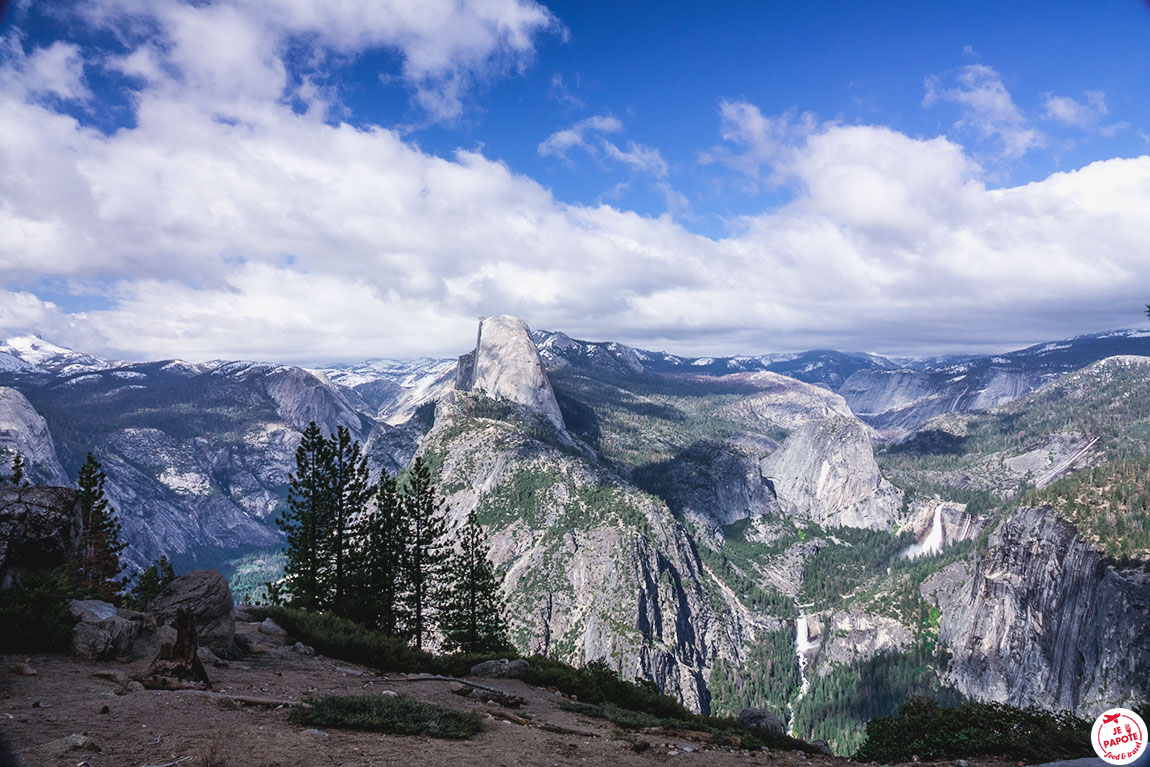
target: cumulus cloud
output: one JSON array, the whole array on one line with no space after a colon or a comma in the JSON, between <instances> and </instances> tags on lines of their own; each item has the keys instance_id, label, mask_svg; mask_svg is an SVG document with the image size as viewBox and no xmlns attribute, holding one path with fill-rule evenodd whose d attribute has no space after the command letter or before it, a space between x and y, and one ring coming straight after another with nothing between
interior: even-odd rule
<instances>
[{"instance_id":1,"label":"cumulus cloud","mask_svg":"<svg viewBox=\"0 0 1150 767\"><path fill-rule=\"evenodd\" d=\"M537 150L540 156L555 156L569 162L568 152L572 149L579 148L593 155L597 152L596 145L588 140L588 135L595 133L616 133L623 129L623 122L610 115L595 115L581 120L569 127L554 132L538 145Z\"/></svg>"},{"instance_id":2,"label":"cumulus cloud","mask_svg":"<svg viewBox=\"0 0 1150 767\"><path fill-rule=\"evenodd\" d=\"M568 205L534 180L475 150L433 155L394 130L350 125L293 107L282 95L290 86L284 49L259 45L194 69L193 54L146 41L113 62L138 75L133 126L104 136L37 95L22 60L0 66L0 330L11 333L40 329L47 338L122 357L257 358L304 362L462 352L473 343L475 316L510 312L538 326L692 354L835 346L898 353L1027 341L1130 323L1146 300L1139 292L1150 279L1150 157L1106 161L1015 188L988 189L984 171L961 146L946 138L915 138L881 126L845 126L795 114L765 115L753 104L729 102L720 106L720 144L712 156L757 179L793 184L792 202L736 221L727 237L692 234L670 216L648 217L610 205ZM602 114L575 132L605 158L665 182L661 154L640 144L601 143L623 125ZM70 313L40 296L37 285L107 284L107 307ZM213 10L233 41L253 33L245 5ZM553 152L570 151L580 142L557 138ZM229 81L239 67L249 79ZM205 12L188 4L179 13Z\"/></svg>"},{"instance_id":3,"label":"cumulus cloud","mask_svg":"<svg viewBox=\"0 0 1150 767\"><path fill-rule=\"evenodd\" d=\"M949 88L944 83L943 78L932 76L926 78L923 105L929 107L939 102L947 102L959 105L962 116L955 124L955 128L972 130L983 138L997 138L1001 145L1001 155L1008 159L1017 159L1034 148L1044 146L1047 140L1041 132L1030 126L995 69L984 64L973 64L958 69Z\"/></svg>"}]
</instances>

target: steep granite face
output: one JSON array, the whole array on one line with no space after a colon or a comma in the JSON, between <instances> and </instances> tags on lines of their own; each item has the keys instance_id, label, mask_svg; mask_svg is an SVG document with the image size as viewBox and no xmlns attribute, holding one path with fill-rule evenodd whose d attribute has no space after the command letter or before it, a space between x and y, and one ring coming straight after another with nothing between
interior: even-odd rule
<instances>
[{"instance_id":1,"label":"steep granite face","mask_svg":"<svg viewBox=\"0 0 1150 767\"><path fill-rule=\"evenodd\" d=\"M21 393L14 389L0 386L0 456L17 452L23 455L26 466L26 473L30 480L52 485L69 485L69 480L57 456L56 449L46 422ZM0 474L8 474L8 466L4 465L0 467ZM1 456L0 460L11 460Z\"/></svg>"},{"instance_id":2,"label":"steep granite face","mask_svg":"<svg viewBox=\"0 0 1150 767\"><path fill-rule=\"evenodd\" d=\"M861 527L888 530L892 528L901 500L901 492L881 476L865 427L852 417L833 417L810 422L799 427L786 439L780 448L762 461L762 473L769 480L783 507L796 515L826 526Z\"/></svg>"},{"instance_id":3,"label":"steep granite face","mask_svg":"<svg viewBox=\"0 0 1150 767\"><path fill-rule=\"evenodd\" d=\"M508 315L483 318L480 323L476 347L473 351L460 357L456 381L456 389L469 392L480 391L495 400L504 400L523 405L542 414L560 429L564 428L563 418L528 327L523 321Z\"/></svg>"},{"instance_id":4,"label":"steep granite face","mask_svg":"<svg viewBox=\"0 0 1150 767\"><path fill-rule=\"evenodd\" d=\"M1100 554L1080 539L1076 528L1046 508L1019 508L992 533L989 552L973 561L950 566L922 584L922 594L941 608L940 639L954 655L948 676L962 693L974 698L1057 710L1066 708L1090 717L1110 707L1145 701L1150 688L1150 584L1142 574L1124 576L1104 562Z\"/></svg>"}]
</instances>

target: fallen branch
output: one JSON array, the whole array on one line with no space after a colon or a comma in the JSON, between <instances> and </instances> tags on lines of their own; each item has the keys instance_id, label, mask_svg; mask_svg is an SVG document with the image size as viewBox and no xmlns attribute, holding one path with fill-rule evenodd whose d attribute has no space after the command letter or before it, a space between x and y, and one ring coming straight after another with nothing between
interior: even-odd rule
<instances>
[{"instance_id":1,"label":"fallen branch","mask_svg":"<svg viewBox=\"0 0 1150 767\"><path fill-rule=\"evenodd\" d=\"M465 685L483 691L500 694L507 694L497 689L458 678L438 675L429 675L420 677L388 678L385 680L390 683L397 682L421 682L428 681L453 682Z\"/></svg>"},{"instance_id":2,"label":"fallen branch","mask_svg":"<svg viewBox=\"0 0 1150 767\"><path fill-rule=\"evenodd\" d=\"M193 758L192 756L186 756L174 761L162 764L150 765L151 764L141 765L141 767L172 767Z\"/></svg>"},{"instance_id":3,"label":"fallen branch","mask_svg":"<svg viewBox=\"0 0 1150 767\"><path fill-rule=\"evenodd\" d=\"M265 698L231 694L201 690L188 689L178 691L187 692L201 696L251 705L277 707L281 706L310 708L312 704L302 701L279 699Z\"/></svg>"}]
</instances>

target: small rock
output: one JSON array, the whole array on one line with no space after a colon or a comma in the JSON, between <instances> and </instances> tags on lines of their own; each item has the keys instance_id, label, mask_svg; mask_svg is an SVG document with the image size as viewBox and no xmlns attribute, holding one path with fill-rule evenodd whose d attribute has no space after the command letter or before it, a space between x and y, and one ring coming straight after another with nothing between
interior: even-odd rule
<instances>
[{"instance_id":1,"label":"small rock","mask_svg":"<svg viewBox=\"0 0 1150 767\"><path fill-rule=\"evenodd\" d=\"M134 680L130 680L126 686L126 690L129 692L142 692L146 689L140 681Z\"/></svg>"},{"instance_id":2,"label":"small rock","mask_svg":"<svg viewBox=\"0 0 1150 767\"><path fill-rule=\"evenodd\" d=\"M310 657L315 655L315 651L312 647L297 641L291 648L293 651L301 655Z\"/></svg>"},{"instance_id":3,"label":"small rock","mask_svg":"<svg viewBox=\"0 0 1150 767\"><path fill-rule=\"evenodd\" d=\"M398 697L398 692L391 690L385 690L380 693L381 696L388 697Z\"/></svg>"},{"instance_id":4,"label":"small rock","mask_svg":"<svg viewBox=\"0 0 1150 767\"><path fill-rule=\"evenodd\" d=\"M197 650L197 654L202 664L220 668L224 668L228 666L227 662L218 657L209 647L201 646Z\"/></svg>"},{"instance_id":5,"label":"small rock","mask_svg":"<svg viewBox=\"0 0 1150 767\"><path fill-rule=\"evenodd\" d=\"M321 740L325 741L329 740L329 735L324 731L312 728L303 730L302 734Z\"/></svg>"},{"instance_id":6,"label":"small rock","mask_svg":"<svg viewBox=\"0 0 1150 767\"><path fill-rule=\"evenodd\" d=\"M346 667L336 666L335 669L337 671L353 677L361 677L365 674L363 672L358 670Z\"/></svg>"},{"instance_id":7,"label":"small rock","mask_svg":"<svg viewBox=\"0 0 1150 767\"><path fill-rule=\"evenodd\" d=\"M27 663L24 662L15 664L11 668L11 673L22 676L37 676L38 672Z\"/></svg>"},{"instance_id":8,"label":"small rock","mask_svg":"<svg viewBox=\"0 0 1150 767\"><path fill-rule=\"evenodd\" d=\"M36 708L47 708L51 707L51 704L44 702L40 701L36 701L32 703L31 707L35 709Z\"/></svg>"},{"instance_id":9,"label":"small rock","mask_svg":"<svg viewBox=\"0 0 1150 767\"><path fill-rule=\"evenodd\" d=\"M270 618L265 618L260 624L258 630L259 632L269 636L286 637L288 632Z\"/></svg>"},{"instance_id":10,"label":"small rock","mask_svg":"<svg viewBox=\"0 0 1150 767\"><path fill-rule=\"evenodd\" d=\"M73 751L89 751L98 752L102 749L84 734L74 733L68 736L56 739L44 744L43 749L54 756L63 757Z\"/></svg>"},{"instance_id":11,"label":"small rock","mask_svg":"<svg viewBox=\"0 0 1150 767\"><path fill-rule=\"evenodd\" d=\"M695 751L695 747L688 745L683 745L682 750L686 753L691 753Z\"/></svg>"},{"instance_id":12,"label":"small rock","mask_svg":"<svg viewBox=\"0 0 1150 767\"><path fill-rule=\"evenodd\" d=\"M99 711L100 714L106 714L110 713L110 709L108 705L103 705Z\"/></svg>"},{"instance_id":13,"label":"small rock","mask_svg":"<svg viewBox=\"0 0 1150 767\"><path fill-rule=\"evenodd\" d=\"M811 742L810 745L816 749L821 754L829 756L834 756L834 754L830 747L828 741L820 739ZM969 767L968 763L965 767Z\"/></svg>"},{"instance_id":14,"label":"small rock","mask_svg":"<svg viewBox=\"0 0 1150 767\"><path fill-rule=\"evenodd\" d=\"M495 677L514 678L521 677L530 667L530 663L524 659L498 659L481 663L472 667L470 671L472 676L485 677Z\"/></svg>"},{"instance_id":15,"label":"small rock","mask_svg":"<svg viewBox=\"0 0 1150 767\"><path fill-rule=\"evenodd\" d=\"M962 759L959 759L954 762L955 767L970 767L970 761Z\"/></svg>"}]
</instances>

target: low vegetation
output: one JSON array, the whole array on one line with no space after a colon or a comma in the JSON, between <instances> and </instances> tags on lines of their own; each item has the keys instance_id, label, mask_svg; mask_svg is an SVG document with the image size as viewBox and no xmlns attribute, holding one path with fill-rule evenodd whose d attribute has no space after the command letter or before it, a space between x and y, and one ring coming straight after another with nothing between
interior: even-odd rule
<instances>
[{"instance_id":1,"label":"low vegetation","mask_svg":"<svg viewBox=\"0 0 1150 767\"><path fill-rule=\"evenodd\" d=\"M931 761L961 757L992 756L1034 763L1093 756L1089 738L1091 723L1067 712L1053 713L995 703L966 703L950 709L927 697L914 697L899 708L897 716L872 719L867 725L865 739L854 755L854 760L886 763L914 761Z\"/></svg>"},{"instance_id":2,"label":"low vegetation","mask_svg":"<svg viewBox=\"0 0 1150 767\"><path fill-rule=\"evenodd\" d=\"M8 589L0 589L0 649L0 653L66 651L70 645L72 629L78 619L70 610L70 601L75 595L68 568L62 567L46 574L31 574L18 585Z\"/></svg>"},{"instance_id":3,"label":"low vegetation","mask_svg":"<svg viewBox=\"0 0 1150 767\"><path fill-rule=\"evenodd\" d=\"M479 715L422 702L408 696L357 695L353 696L328 696L310 699L311 708L295 708L289 717L293 723L309 726L363 730L395 735L418 735L449 739L466 739L482 731L482 721Z\"/></svg>"}]
</instances>

